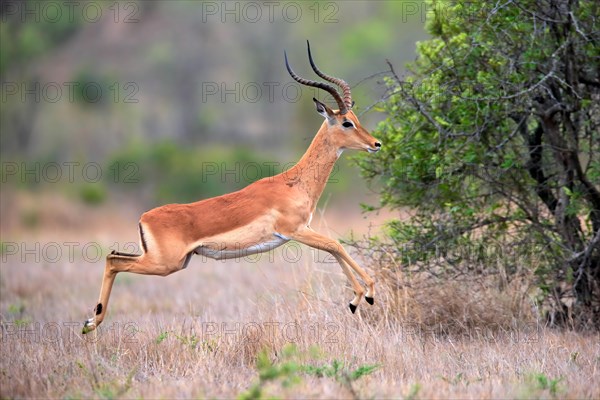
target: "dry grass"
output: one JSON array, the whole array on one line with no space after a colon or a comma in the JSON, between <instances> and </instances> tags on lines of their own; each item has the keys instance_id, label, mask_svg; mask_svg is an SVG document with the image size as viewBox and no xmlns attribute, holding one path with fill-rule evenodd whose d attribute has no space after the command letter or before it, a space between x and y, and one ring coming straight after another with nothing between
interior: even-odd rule
<instances>
[{"instance_id":1,"label":"dry grass","mask_svg":"<svg viewBox=\"0 0 600 400\"><path fill-rule=\"evenodd\" d=\"M442 335L447 334L470 335L474 332L486 332L490 334L526 329L543 324L538 320L539 310L533 299L537 290L533 282L533 276L512 276L510 281L497 274L482 276L463 276L454 279L433 277L425 272L407 277L401 266L389 266L381 261L373 266L378 281L382 283L378 296L387 305L371 315L374 320L383 319L389 324L413 325L422 330Z\"/></svg>"},{"instance_id":2,"label":"dry grass","mask_svg":"<svg viewBox=\"0 0 600 400\"><path fill-rule=\"evenodd\" d=\"M294 342L300 354L296 360L299 365L328 365L338 359L350 370L377 363L380 368L348 385L333 378L299 373L300 381L286 389L278 380L265 386L267 395L291 398L383 398L600 398L600 344L598 335L553 331L537 326L520 286L499 291L490 286L448 284L419 291L406 289L398 293L380 272L379 294L373 307L363 302L354 316L346 307L352 294L337 264L316 262L327 258L302 247L302 256L295 262L283 262L281 248L255 262L222 262L193 259L188 269L165 278L120 274L115 285L107 319L94 336L80 335L83 318L89 316L98 294L103 264L86 262L79 257L71 263L65 255L57 262L35 261L32 256L6 256L0 268L0 315L2 322L0 357L0 398L82 398L234 398L257 381L256 356L264 348L274 363L283 363L282 348ZM3 235L3 242L38 241L42 244L79 239L62 230L59 240L53 232L38 232L36 239ZM89 240L108 244L109 232L102 232ZM135 236L135 226L125 235L127 240ZM295 247L288 249L287 258L294 258ZM112 220L111 229L119 228L119 223ZM318 346L320 356L310 349Z\"/></svg>"}]
</instances>

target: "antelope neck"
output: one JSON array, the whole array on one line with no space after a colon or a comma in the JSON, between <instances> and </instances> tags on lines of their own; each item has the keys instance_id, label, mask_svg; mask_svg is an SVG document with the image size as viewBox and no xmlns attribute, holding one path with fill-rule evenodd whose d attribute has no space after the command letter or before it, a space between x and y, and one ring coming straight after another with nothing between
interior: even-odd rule
<instances>
[{"instance_id":1,"label":"antelope neck","mask_svg":"<svg viewBox=\"0 0 600 400\"><path fill-rule=\"evenodd\" d=\"M314 209L322 193L337 160L339 156L339 148L333 144L327 132L326 121L315 136L308 149L295 166L290 169L287 173L289 179L295 181L307 194L310 200L311 205L311 209Z\"/></svg>"}]
</instances>

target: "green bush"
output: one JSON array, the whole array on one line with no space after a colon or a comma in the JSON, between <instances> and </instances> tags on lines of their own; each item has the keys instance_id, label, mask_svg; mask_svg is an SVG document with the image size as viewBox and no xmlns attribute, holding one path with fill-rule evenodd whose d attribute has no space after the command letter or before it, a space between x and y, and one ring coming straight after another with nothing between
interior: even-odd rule
<instances>
[{"instance_id":1,"label":"green bush","mask_svg":"<svg viewBox=\"0 0 600 400\"><path fill-rule=\"evenodd\" d=\"M107 197L107 193L106 188L102 183L90 183L82 185L79 192L81 200L85 203L91 205L97 205L101 204L105 201Z\"/></svg>"},{"instance_id":2,"label":"green bush","mask_svg":"<svg viewBox=\"0 0 600 400\"><path fill-rule=\"evenodd\" d=\"M483 273L508 272L509 277L518 272L534 272L539 278L539 285L560 296L572 293L576 297L575 322L582 326L600 326L593 316L600 308L600 191L597 184L600 162L600 97L598 49L593 38L599 36L594 16L598 14L598 2L587 0L565 4L553 1L542 4L532 0L501 5L484 1L460 2L429 0L427 26L432 38L417 44L418 57L406 77L400 76L391 64L387 83L389 90L381 109L388 115L373 133L385 143L378 157L358 157L363 176L380 182L381 206L396 208L409 207L413 210L409 218L390 222L385 240L392 246L388 252L404 265L414 265L435 275L466 276L474 269ZM566 306L557 306L553 323L568 322Z\"/></svg>"}]
</instances>

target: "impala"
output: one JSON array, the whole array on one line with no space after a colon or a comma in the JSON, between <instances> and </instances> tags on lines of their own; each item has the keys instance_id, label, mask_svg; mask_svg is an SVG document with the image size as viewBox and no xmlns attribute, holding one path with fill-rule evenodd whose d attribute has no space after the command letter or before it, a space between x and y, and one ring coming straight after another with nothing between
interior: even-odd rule
<instances>
[{"instance_id":1,"label":"impala","mask_svg":"<svg viewBox=\"0 0 600 400\"><path fill-rule=\"evenodd\" d=\"M308 43L309 61L314 72L324 80L339 86L342 91L341 96L333 85L301 78L292 70L284 53L286 67L292 78L301 84L329 92L340 109L334 110L313 97L317 113L324 117L324 121L306 152L295 166L281 174L256 181L239 191L189 204L168 204L143 213L139 221L139 233L142 255L114 252L107 256L99 300L94 310L95 315L84 323L83 334L94 330L105 318L110 294L117 273L122 272L165 276L186 268L193 254L219 259L235 258L268 251L292 240L329 252L338 262L352 285L355 295L348 306L353 314L364 295L367 302L373 304L374 280L352 259L339 242L312 230L310 224L313 214L336 160L346 148L376 153L382 145L363 128L352 110L353 103L349 86L344 80L326 75L315 66ZM366 294L352 271L357 273L367 286Z\"/></svg>"}]
</instances>

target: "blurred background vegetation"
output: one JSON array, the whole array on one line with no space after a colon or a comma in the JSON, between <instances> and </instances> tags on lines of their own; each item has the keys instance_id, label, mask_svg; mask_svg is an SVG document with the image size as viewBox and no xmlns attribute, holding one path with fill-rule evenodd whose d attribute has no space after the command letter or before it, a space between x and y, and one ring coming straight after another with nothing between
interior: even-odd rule
<instances>
[{"instance_id":1,"label":"blurred background vegetation","mask_svg":"<svg viewBox=\"0 0 600 400\"><path fill-rule=\"evenodd\" d=\"M351 84L359 113L373 104L384 90L380 82L386 57L400 65L414 58L414 42L426 36L419 2L283 2L267 3L176 1L79 2L75 5L61 2L3 1L1 10L0 75L2 97L0 120L3 191L16 189L29 191L48 190L94 205L134 195L140 211L168 202L187 202L228 192L279 171L296 161L309 144L321 122L310 99L314 96L330 101L325 95L299 86L288 76L283 63L283 49L287 50L293 67L301 74L313 79L306 56L306 39L313 41L316 60L324 71L344 78ZM358 171L344 158L327 189L331 192L353 191L367 193L365 185L348 185ZM383 116L372 110L361 117L364 125L372 128Z\"/></svg>"}]
</instances>

